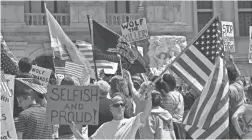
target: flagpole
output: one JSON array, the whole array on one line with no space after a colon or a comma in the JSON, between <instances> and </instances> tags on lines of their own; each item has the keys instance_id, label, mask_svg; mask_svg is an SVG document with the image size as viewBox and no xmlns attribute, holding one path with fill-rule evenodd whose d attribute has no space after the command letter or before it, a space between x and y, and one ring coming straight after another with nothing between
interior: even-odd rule
<instances>
[{"instance_id":1,"label":"flagpole","mask_svg":"<svg viewBox=\"0 0 252 140\"><path fill-rule=\"evenodd\" d=\"M201 33L202 35L203 33L211 24L215 18L219 16L222 11L222 9L220 9L215 16L213 16L211 20L203 27L205 28L202 28L200 32L189 42L184 50L182 50L182 51L171 63L167 65L165 69L153 82L154 83L156 83L162 76L170 67L173 63L177 61L177 58L178 60L183 53L184 55L185 50L186 52L187 50L195 41L199 36L200 38Z\"/></svg>"},{"instance_id":2,"label":"flagpole","mask_svg":"<svg viewBox=\"0 0 252 140\"><path fill-rule=\"evenodd\" d=\"M121 70L121 74L123 78L123 71L121 58L120 54L117 54L117 56L119 59L119 65Z\"/></svg>"},{"instance_id":3,"label":"flagpole","mask_svg":"<svg viewBox=\"0 0 252 140\"><path fill-rule=\"evenodd\" d=\"M90 18L88 14L87 17L89 26L90 36L90 37L92 44L92 46L93 57L95 72L96 79L98 82L98 77L97 70L96 61L94 49L94 45L93 36L90 23Z\"/></svg>"},{"instance_id":4,"label":"flagpole","mask_svg":"<svg viewBox=\"0 0 252 140\"><path fill-rule=\"evenodd\" d=\"M52 60L54 68L55 77L58 79L57 74L56 76L55 65L55 60L54 62L55 57L54 50L53 51L53 56ZM44 6L46 15L47 23L48 21L47 10L46 3L44 3ZM51 36L51 31L49 28L49 33L50 35ZM50 36L50 39L52 38ZM49 27L49 24L48 25ZM50 43L50 45L51 45L51 44Z\"/></svg>"}]
</instances>

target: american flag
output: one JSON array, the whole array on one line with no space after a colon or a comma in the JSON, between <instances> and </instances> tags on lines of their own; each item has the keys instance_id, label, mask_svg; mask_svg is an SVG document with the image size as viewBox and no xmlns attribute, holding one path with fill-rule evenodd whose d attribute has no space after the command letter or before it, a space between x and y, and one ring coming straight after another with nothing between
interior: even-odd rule
<instances>
[{"instance_id":1,"label":"american flag","mask_svg":"<svg viewBox=\"0 0 252 140\"><path fill-rule=\"evenodd\" d=\"M7 45L4 40L1 40L1 70L5 71L4 72L4 73L14 75L18 75L19 71L18 62L16 58L11 51ZM0 33L0 35L2 39L2 35Z\"/></svg>"},{"instance_id":2,"label":"american flag","mask_svg":"<svg viewBox=\"0 0 252 140\"><path fill-rule=\"evenodd\" d=\"M72 62L66 61L65 68L66 73L69 75L70 75L74 76L78 78L82 78L83 74L83 69L87 69L83 67L85 66L77 64Z\"/></svg>"},{"instance_id":3,"label":"american flag","mask_svg":"<svg viewBox=\"0 0 252 140\"><path fill-rule=\"evenodd\" d=\"M190 134L193 139L218 139L225 138L229 132L228 128L229 124L229 98L228 94L229 86L229 82L226 68L224 60L220 57L218 57L215 67L210 76L199 98L195 102L184 120L183 124L186 131Z\"/></svg>"},{"instance_id":4,"label":"american flag","mask_svg":"<svg viewBox=\"0 0 252 140\"><path fill-rule=\"evenodd\" d=\"M2 92L6 92L11 96L12 96L7 83L4 75L3 71L1 71L1 90L0 91Z\"/></svg>"},{"instance_id":5,"label":"american flag","mask_svg":"<svg viewBox=\"0 0 252 140\"><path fill-rule=\"evenodd\" d=\"M214 68L214 64L216 56L219 55L223 58L223 52L221 25L218 17L216 17L207 24L208 26L205 30L192 44L192 45L187 48L184 53L183 53L176 59L172 63L170 69L174 72L186 82L193 87L193 89L200 93L202 92L204 86L208 80L209 77L211 73Z\"/></svg>"},{"instance_id":6,"label":"american flag","mask_svg":"<svg viewBox=\"0 0 252 140\"><path fill-rule=\"evenodd\" d=\"M74 76L78 78L82 78L83 74L83 70L86 69L83 65L81 65L71 62L68 61L64 61L62 65L55 66L55 73L65 75L69 75Z\"/></svg>"},{"instance_id":7,"label":"american flag","mask_svg":"<svg viewBox=\"0 0 252 140\"><path fill-rule=\"evenodd\" d=\"M88 60L91 65L91 68L94 69L95 69L94 64L94 59L92 45L84 41L77 40L75 44L79 49L82 53ZM95 60L96 65L97 69L113 69L113 64L115 64L106 60Z\"/></svg>"},{"instance_id":8,"label":"american flag","mask_svg":"<svg viewBox=\"0 0 252 140\"><path fill-rule=\"evenodd\" d=\"M25 84L36 91L42 94L46 94L47 93L47 89L44 87L40 85L33 83L33 79L31 78L17 78L15 79Z\"/></svg>"}]
</instances>

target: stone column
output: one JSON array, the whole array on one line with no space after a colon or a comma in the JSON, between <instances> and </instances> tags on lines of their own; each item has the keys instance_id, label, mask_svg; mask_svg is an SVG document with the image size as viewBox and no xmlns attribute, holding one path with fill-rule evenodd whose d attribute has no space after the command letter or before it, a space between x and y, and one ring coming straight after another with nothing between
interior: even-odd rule
<instances>
[{"instance_id":1,"label":"stone column","mask_svg":"<svg viewBox=\"0 0 252 140\"><path fill-rule=\"evenodd\" d=\"M89 15L89 17L103 25L106 24L106 2L102 1L69 1L70 7L70 26L73 27L88 27L88 24L87 15Z\"/></svg>"},{"instance_id":2,"label":"stone column","mask_svg":"<svg viewBox=\"0 0 252 140\"><path fill-rule=\"evenodd\" d=\"M24 1L1 1L1 26L18 26L25 25L24 20Z\"/></svg>"}]
</instances>

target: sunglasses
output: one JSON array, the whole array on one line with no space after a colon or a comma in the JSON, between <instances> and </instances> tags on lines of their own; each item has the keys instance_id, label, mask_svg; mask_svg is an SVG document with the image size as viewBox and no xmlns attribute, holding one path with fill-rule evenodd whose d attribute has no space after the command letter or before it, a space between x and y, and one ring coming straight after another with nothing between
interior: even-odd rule
<instances>
[{"instance_id":1,"label":"sunglasses","mask_svg":"<svg viewBox=\"0 0 252 140\"><path fill-rule=\"evenodd\" d=\"M119 108L121 105L121 107L125 107L125 104L123 103L119 103L117 104L113 104L112 107L117 108Z\"/></svg>"}]
</instances>

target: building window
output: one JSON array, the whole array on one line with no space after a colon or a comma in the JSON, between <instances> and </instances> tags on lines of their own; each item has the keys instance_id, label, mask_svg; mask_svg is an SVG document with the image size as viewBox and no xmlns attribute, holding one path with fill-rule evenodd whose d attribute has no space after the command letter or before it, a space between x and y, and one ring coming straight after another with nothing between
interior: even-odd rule
<instances>
[{"instance_id":1,"label":"building window","mask_svg":"<svg viewBox=\"0 0 252 140\"><path fill-rule=\"evenodd\" d=\"M69 13L69 6L67 1L25 1L24 5L24 9L25 13L44 13L45 11L44 7L44 3L46 3L47 9L52 13Z\"/></svg>"},{"instance_id":2,"label":"building window","mask_svg":"<svg viewBox=\"0 0 252 140\"><path fill-rule=\"evenodd\" d=\"M130 13L130 1L107 1L107 5L106 10L107 8L107 13Z\"/></svg>"},{"instance_id":3,"label":"building window","mask_svg":"<svg viewBox=\"0 0 252 140\"><path fill-rule=\"evenodd\" d=\"M197 17L198 23L198 31L200 31L209 21L212 18L213 14L213 2L211 1L197 1L197 15L198 19Z\"/></svg>"},{"instance_id":4,"label":"building window","mask_svg":"<svg viewBox=\"0 0 252 140\"><path fill-rule=\"evenodd\" d=\"M250 1L238 1L238 11L239 27L239 35L242 36L249 36L249 26L251 26L252 24L252 2Z\"/></svg>"}]
</instances>

